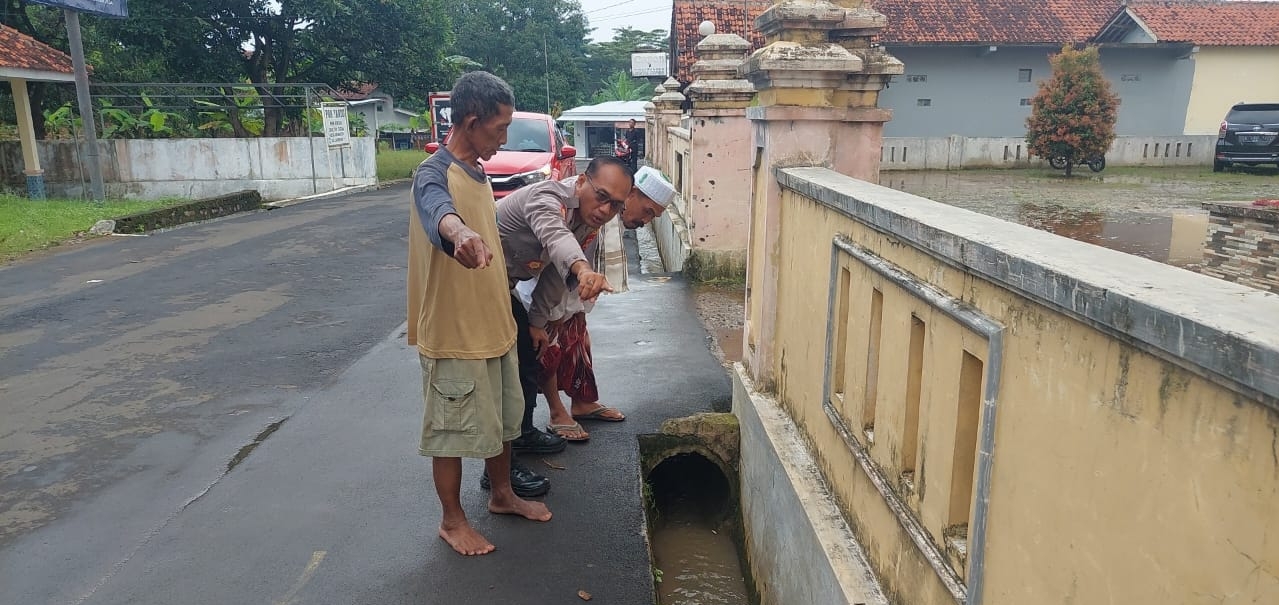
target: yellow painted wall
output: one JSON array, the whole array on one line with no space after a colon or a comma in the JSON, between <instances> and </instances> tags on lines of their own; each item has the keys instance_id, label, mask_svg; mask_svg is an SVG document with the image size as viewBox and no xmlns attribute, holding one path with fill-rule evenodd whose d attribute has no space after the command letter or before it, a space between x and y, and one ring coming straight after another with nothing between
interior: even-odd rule
<instances>
[{"instance_id":1,"label":"yellow painted wall","mask_svg":"<svg viewBox=\"0 0 1279 605\"><path fill-rule=\"evenodd\" d=\"M687 201L689 186L689 178L692 162L690 140L687 136L687 131L682 129L678 131L668 129L666 152L666 163L663 172L670 177L679 194L674 203L681 215L688 217ZM682 163L678 158L682 158Z\"/></svg>"},{"instance_id":2,"label":"yellow painted wall","mask_svg":"<svg viewBox=\"0 0 1279 605\"><path fill-rule=\"evenodd\" d=\"M1071 318L955 268L787 189L781 203L775 371L777 396L813 445L822 470L894 602L916 605L952 604L949 593L903 530L822 410L831 238L841 233L878 255L971 304L1006 327L992 483L985 604L1012 605L1067 603L1164 604L1279 603L1279 413L1133 348ZM843 400L834 402L844 422L867 444L861 423L866 391L872 289L878 287L884 296L874 442L870 454L944 552L942 533L951 525L959 371L964 351L986 362L986 341L846 255L838 262L849 270ZM920 469L911 492L900 483L912 313L925 323L918 449ZM964 559L947 558L963 577Z\"/></svg>"},{"instance_id":3,"label":"yellow painted wall","mask_svg":"<svg viewBox=\"0 0 1279 605\"><path fill-rule=\"evenodd\" d=\"M1216 134L1229 108L1237 102L1279 102L1279 46L1263 47L1203 47L1195 56L1195 73L1187 113L1185 134Z\"/></svg>"}]
</instances>

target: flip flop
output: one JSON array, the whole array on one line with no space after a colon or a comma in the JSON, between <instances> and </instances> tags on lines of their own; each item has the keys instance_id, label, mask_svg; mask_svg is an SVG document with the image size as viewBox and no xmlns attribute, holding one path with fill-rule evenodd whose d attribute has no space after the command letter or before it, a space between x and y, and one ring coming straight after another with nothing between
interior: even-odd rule
<instances>
[{"instance_id":1,"label":"flip flop","mask_svg":"<svg viewBox=\"0 0 1279 605\"><path fill-rule=\"evenodd\" d=\"M547 424L547 432L558 436L569 442L583 442L590 439L590 435L582 427L579 423L575 422L572 424L561 425L551 424Z\"/></svg>"},{"instance_id":2,"label":"flip flop","mask_svg":"<svg viewBox=\"0 0 1279 605\"><path fill-rule=\"evenodd\" d=\"M585 420L590 421L617 422L625 421L625 416L619 411L614 408L601 404L600 407L587 414L576 414L572 416L574 420L581 421ZM612 417L603 415L610 411L615 412L622 417Z\"/></svg>"}]
</instances>

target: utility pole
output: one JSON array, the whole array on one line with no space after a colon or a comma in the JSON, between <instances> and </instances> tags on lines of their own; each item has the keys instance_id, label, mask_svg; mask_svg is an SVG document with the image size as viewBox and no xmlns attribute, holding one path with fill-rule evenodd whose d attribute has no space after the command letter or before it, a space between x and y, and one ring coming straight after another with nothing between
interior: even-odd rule
<instances>
[{"instance_id":1,"label":"utility pole","mask_svg":"<svg viewBox=\"0 0 1279 605\"><path fill-rule=\"evenodd\" d=\"M79 110L83 125L86 151L84 160L88 165L91 188L91 200L100 203L104 200L104 188L99 159L99 151L94 116L89 89L86 63L84 53L78 11L64 8L64 13L72 57Z\"/></svg>"},{"instance_id":2,"label":"utility pole","mask_svg":"<svg viewBox=\"0 0 1279 605\"><path fill-rule=\"evenodd\" d=\"M551 115L551 100L549 86L549 58L547 48L547 42L545 32L543 36L544 48L544 69L546 88L546 94L547 114Z\"/></svg>"}]
</instances>

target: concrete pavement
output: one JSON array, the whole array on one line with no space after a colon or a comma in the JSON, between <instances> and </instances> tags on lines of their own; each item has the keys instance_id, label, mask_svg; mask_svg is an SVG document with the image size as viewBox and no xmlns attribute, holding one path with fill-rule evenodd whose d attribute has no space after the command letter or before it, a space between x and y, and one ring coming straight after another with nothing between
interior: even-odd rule
<instances>
[{"instance_id":1,"label":"concrete pavement","mask_svg":"<svg viewBox=\"0 0 1279 605\"><path fill-rule=\"evenodd\" d=\"M636 434L655 431L663 419L704 410L730 398L728 380L709 352L687 288L677 277L632 274L631 292L605 298L589 318L604 400L630 415L624 424L591 424L592 440L553 457L525 459L555 482L547 501L556 517L546 525L485 513L486 493L478 489L479 461L468 461L462 501L476 524L500 549L487 557L460 558L434 535L439 517L427 461L415 453L422 404L416 354L402 342L406 186L177 229L147 238L117 238L0 270L0 493L0 603L574 603L584 589L599 603L653 603L652 583L642 515Z\"/></svg>"}]
</instances>

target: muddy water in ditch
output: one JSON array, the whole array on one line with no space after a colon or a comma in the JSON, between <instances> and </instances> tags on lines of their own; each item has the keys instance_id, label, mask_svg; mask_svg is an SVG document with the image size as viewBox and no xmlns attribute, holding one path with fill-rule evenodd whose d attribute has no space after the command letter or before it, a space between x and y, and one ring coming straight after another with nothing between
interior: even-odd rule
<instances>
[{"instance_id":1,"label":"muddy water in ditch","mask_svg":"<svg viewBox=\"0 0 1279 605\"><path fill-rule=\"evenodd\" d=\"M660 572L660 581L657 585L660 605L749 605L750 600L734 538L728 482L716 466L698 454L685 454L670 458L657 466L650 475L649 483L652 488L651 509L656 516L653 522L652 548L655 566Z\"/></svg>"}]
</instances>

